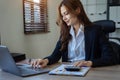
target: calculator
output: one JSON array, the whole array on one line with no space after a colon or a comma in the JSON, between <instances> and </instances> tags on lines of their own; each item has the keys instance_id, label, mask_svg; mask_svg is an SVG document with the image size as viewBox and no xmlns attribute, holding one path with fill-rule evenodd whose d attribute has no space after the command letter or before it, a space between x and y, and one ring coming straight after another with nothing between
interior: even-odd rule
<instances>
[{"instance_id":1,"label":"calculator","mask_svg":"<svg viewBox=\"0 0 120 80\"><path fill-rule=\"evenodd\" d=\"M66 71L80 71L80 67L76 66L66 66L64 67Z\"/></svg>"}]
</instances>

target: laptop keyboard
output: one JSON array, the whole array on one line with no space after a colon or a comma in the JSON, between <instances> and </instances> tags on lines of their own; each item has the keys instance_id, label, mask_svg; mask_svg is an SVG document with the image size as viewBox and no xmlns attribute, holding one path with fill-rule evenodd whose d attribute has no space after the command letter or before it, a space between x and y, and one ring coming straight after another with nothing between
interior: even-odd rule
<instances>
[{"instance_id":1,"label":"laptop keyboard","mask_svg":"<svg viewBox=\"0 0 120 80\"><path fill-rule=\"evenodd\" d=\"M37 68L29 67L19 67L18 65L18 69L21 70L29 70L34 71L38 71L43 70L41 68Z\"/></svg>"},{"instance_id":2,"label":"laptop keyboard","mask_svg":"<svg viewBox=\"0 0 120 80\"><path fill-rule=\"evenodd\" d=\"M23 76L26 75L30 74L28 75L30 75L42 73L49 72L50 70L49 69L39 68L33 68L32 66L28 65L20 65L22 66L18 65L17 65L20 72Z\"/></svg>"},{"instance_id":3,"label":"laptop keyboard","mask_svg":"<svg viewBox=\"0 0 120 80\"><path fill-rule=\"evenodd\" d=\"M27 67L22 66L18 66L18 68L22 74L27 74L27 73L31 74L38 73L48 72L48 70L47 69L39 68Z\"/></svg>"}]
</instances>

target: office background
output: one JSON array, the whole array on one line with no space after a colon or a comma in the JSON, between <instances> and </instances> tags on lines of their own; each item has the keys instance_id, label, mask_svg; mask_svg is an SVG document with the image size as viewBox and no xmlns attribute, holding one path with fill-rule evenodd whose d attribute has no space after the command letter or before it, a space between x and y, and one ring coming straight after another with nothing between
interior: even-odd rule
<instances>
[{"instance_id":1,"label":"office background","mask_svg":"<svg viewBox=\"0 0 120 80\"><path fill-rule=\"evenodd\" d=\"M9 48L10 52L25 53L30 59L30 57L35 58L42 58L52 53L52 51L53 51L57 41L59 37L59 27L56 25L57 9L58 4L62 1L60 0L48 0L48 21L50 29L50 32L48 33L26 35L24 34L23 19L23 7L22 0L0 0L0 28L1 44L6 46ZM107 17L107 12L106 14L107 6L107 0L81 0L84 6L86 12L88 16L91 20L92 21L100 20L108 18ZM118 20L117 16L120 12L120 7L114 8L116 7L112 7L111 10L115 10L110 12L114 12L113 15L111 13L110 15L115 16L115 19ZM120 33L119 25L117 25L118 27L116 31L109 36L112 36L119 37Z\"/></svg>"}]
</instances>

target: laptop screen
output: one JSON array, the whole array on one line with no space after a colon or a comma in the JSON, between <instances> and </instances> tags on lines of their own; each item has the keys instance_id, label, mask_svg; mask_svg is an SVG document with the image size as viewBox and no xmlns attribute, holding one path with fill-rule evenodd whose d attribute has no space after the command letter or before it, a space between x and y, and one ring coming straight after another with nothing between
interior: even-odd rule
<instances>
[{"instance_id":1,"label":"laptop screen","mask_svg":"<svg viewBox=\"0 0 120 80\"><path fill-rule=\"evenodd\" d=\"M17 67L15 62L9 52L8 48L4 46L0 46L0 68L4 71L17 75L21 76L19 75L21 75Z\"/></svg>"}]
</instances>

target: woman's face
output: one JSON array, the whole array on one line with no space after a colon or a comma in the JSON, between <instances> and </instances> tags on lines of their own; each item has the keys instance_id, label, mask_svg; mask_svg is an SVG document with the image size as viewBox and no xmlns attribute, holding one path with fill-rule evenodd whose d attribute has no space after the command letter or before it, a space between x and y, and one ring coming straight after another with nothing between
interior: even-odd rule
<instances>
[{"instance_id":1,"label":"woman's face","mask_svg":"<svg viewBox=\"0 0 120 80\"><path fill-rule=\"evenodd\" d=\"M66 7L63 5L62 5L60 9L62 17L63 17L63 21L69 26L73 25L71 26L73 26L78 22L79 22L76 15L75 15L68 11Z\"/></svg>"}]
</instances>

